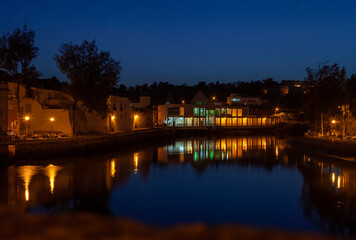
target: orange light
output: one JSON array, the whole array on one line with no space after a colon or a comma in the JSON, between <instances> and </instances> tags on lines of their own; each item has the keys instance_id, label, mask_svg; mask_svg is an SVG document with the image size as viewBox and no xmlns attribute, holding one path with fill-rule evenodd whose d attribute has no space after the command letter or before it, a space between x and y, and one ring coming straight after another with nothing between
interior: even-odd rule
<instances>
[{"instance_id":1,"label":"orange light","mask_svg":"<svg viewBox=\"0 0 356 240\"><path fill-rule=\"evenodd\" d=\"M115 116L111 116L111 120L114 120L115 118Z\"/></svg>"},{"instance_id":2,"label":"orange light","mask_svg":"<svg viewBox=\"0 0 356 240\"><path fill-rule=\"evenodd\" d=\"M185 104L185 100L182 100L182 104Z\"/></svg>"},{"instance_id":3,"label":"orange light","mask_svg":"<svg viewBox=\"0 0 356 240\"><path fill-rule=\"evenodd\" d=\"M337 122L334 120L332 120L332 124L335 124Z\"/></svg>"},{"instance_id":4,"label":"orange light","mask_svg":"<svg viewBox=\"0 0 356 240\"><path fill-rule=\"evenodd\" d=\"M134 115L134 119L137 119L138 117L138 115Z\"/></svg>"},{"instance_id":5,"label":"orange light","mask_svg":"<svg viewBox=\"0 0 356 240\"><path fill-rule=\"evenodd\" d=\"M30 119L30 117L29 116L25 116L24 120L25 119L27 121L31 120Z\"/></svg>"},{"instance_id":6,"label":"orange light","mask_svg":"<svg viewBox=\"0 0 356 240\"><path fill-rule=\"evenodd\" d=\"M274 109L277 111L279 111L279 108L277 107Z\"/></svg>"},{"instance_id":7,"label":"orange light","mask_svg":"<svg viewBox=\"0 0 356 240\"><path fill-rule=\"evenodd\" d=\"M51 122L54 122L55 120L52 116L50 119Z\"/></svg>"},{"instance_id":8,"label":"orange light","mask_svg":"<svg viewBox=\"0 0 356 240\"><path fill-rule=\"evenodd\" d=\"M214 96L212 98L214 102L216 99L216 97Z\"/></svg>"}]
</instances>

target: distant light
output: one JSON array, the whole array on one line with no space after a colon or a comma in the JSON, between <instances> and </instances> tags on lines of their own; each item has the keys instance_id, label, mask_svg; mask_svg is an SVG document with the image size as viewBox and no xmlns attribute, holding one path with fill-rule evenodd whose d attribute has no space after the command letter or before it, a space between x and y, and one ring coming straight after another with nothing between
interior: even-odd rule
<instances>
[{"instance_id":1,"label":"distant light","mask_svg":"<svg viewBox=\"0 0 356 240\"><path fill-rule=\"evenodd\" d=\"M185 104L185 100L182 100L182 104Z\"/></svg>"},{"instance_id":2,"label":"distant light","mask_svg":"<svg viewBox=\"0 0 356 240\"><path fill-rule=\"evenodd\" d=\"M51 122L54 122L55 120L52 116L50 119Z\"/></svg>"},{"instance_id":3,"label":"distant light","mask_svg":"<svg viewBox=\"0 0 356 240\"><path fill-rule=\"evenodd\" d=\"M279 108L277 107L274 109L277 111L279 111Z\"/></svg>"},{"instance_id":4,"label":"distant light","mask_svg":"<svg viewBox=\"0 0 356 240\"><path fill-rule=\"evenodd\" d=\"M216 99L215 95L214 97L213 95L212 100L215 101Z\"/></svg>"},{"instance_id":5,"label":"distant light","mask_svg":"<svg viewBox=\"0 0 356 240\"><path fill-rule=\"evenodd\" d=\"M138 117L138 115L134 115L134 119L137 119Z\"/></svg>"},{"instance_id":6,"label":"distant light","mask_svg":"<svg viewBox=\"0 0 356 240\"><path fill-rule=\"evenodd\" d=\"M29 116L25 116L24 120L25 119L27 121L31 120L30 119L30 117Z\"/></svg>"},{"instance_id":7,"label":"distant light","mask_svg":"<svg viewBox=\"0 0 356 240\"><path fill-rule=\"evenodd\" d=\"M335 124L337 122L334 120L332 120L332 124Z\"/></svg>"},{"instance_id":8,"label":"distant light","mask_svg":"<svg viewBox=\"0 0 356 240\"><path fill-rule=\"evenodd\" d=\"M111 116L111 120L114 120L115 118L115 116Z\"/></svg>"}]
</instances>

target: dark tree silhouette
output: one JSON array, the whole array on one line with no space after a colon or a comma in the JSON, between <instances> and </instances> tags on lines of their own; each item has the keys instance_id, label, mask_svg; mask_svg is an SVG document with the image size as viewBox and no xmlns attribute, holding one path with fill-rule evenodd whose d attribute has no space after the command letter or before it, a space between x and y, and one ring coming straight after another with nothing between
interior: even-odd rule
<instances>
[{"instance_id":1,"label":"dark tree silhouette","mask_svg":"<svg viewBox=\"0 0 356 240\"><path fill-rule=\"evenodd\" d=\"M311 91L306 105L306 110L309 116L315 116L312 120L316 124L317 120L317 116L314 114L320 114L320 133L323 134L324 115L335 115L338 111L338 106L342 105L345 101L345 95L343 87L346 79L346 72L344 67L341 68L338 64L332 64L334 65L321 64L316 68L306 68L307 75L306 80L307 81L314 86Z\"/></svg>"},{"instance_id":2,"label":"dark tree silhouette","mask_svg":"<svg viewBox=\"0 0 356 240\"><path fill-rule=\"evenodd\" d=\"M38 48L34 46L35 32L24 25L22 31L20 28L16 29L11 33L4 33L0 38L0 69L6 72L11 75L13 81L17 82L17 89L16 93L17 103L17 108L19 112L20 98L20 85L24 86L26 90L26 97L32 97L31 85L33 80L38 78L41 74L36 70L35 66L31 65L31 61L38 55Z\"/></svg>"},{"instance_id":3,"label":"dark tree silhouette","mask_svg":"<svg viewBox=\"0 0 356 240\"><path fill-rule=\"evenodd\" d=\"M64 44L59 48L59 52L54 58L60 71L67 76L70 82L69 89L70 93L74 99L74 102L72 106L72 125L73 135L76 136L76 121L75 114L78 102L79 101L90 111L94 110L104 116L106 116L107 110L107 99L111 91L116 87L121 70L120 62L113 59L108 51L99 51L94 41L91 42L85 41L81 45L69 43Z\"/></svg>"}]
</instances>

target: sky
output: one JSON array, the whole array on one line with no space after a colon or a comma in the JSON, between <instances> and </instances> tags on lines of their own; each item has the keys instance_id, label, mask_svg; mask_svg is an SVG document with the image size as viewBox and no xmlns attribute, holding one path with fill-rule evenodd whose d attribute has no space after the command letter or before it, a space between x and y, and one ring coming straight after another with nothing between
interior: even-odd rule
<instances>
[{"instance_id":1,"label":"sky","mask_svg":"<svg viewBox=\"0 0 356 240\"><path fill-rule=\"evenodd\" d=\"M26 24L36 33L35 44L39 49L39 55L33 62L44 78L55 76L62 81L67 81L66 77L60 73L53 58L61 44L71 42L78 45L85 40L95 40L99 50L110 51L112 57L121 62L122 70L119 83L129 86L164 81L172 83L193 85L200 81L215 82L255 81L271 77L275 80L302 80L306 75L305 68L315 66L321 62L336 63L346 67L348 75L356 72L356 1L318 0L248 0L244 1L186 0L175 1L165 0L160 1L116 0L87 1L77 0L66 1L12 0L0 0L0 34L12 31Z\"/></svg>"}]
</instances>

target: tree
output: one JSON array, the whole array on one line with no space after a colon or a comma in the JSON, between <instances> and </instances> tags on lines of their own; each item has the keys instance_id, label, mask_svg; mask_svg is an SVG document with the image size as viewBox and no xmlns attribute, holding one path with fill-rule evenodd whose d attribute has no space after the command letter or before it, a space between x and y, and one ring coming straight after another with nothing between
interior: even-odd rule
<instances>
[{"instance_id":1,"label":"tree","mask_svg":"<svg viewBox=\"0 0 356 240\"><path fill-rule=\"evenodd\" d=\"M32 97L31 84L32 81L40 76L40 73L36 70L35 66L31 65L31 61L38 55L38 48L34 46L35 32L24 25L22 31L20 28L16 29L11 33L4 33L0 38L0 69L7 72L17 84L16 98L17 100L17 109L19 112L20 106L20 85L24 86L26 90L26 97Z\"/></svg>"},{"instance_id":2,"label":"tree","mask_svg":"<svg viewBox=\"0 0 356 240\"><path fill-rule=\"evenodd\" d=\"M105 116L107 112L107 99L111 91L114 90L117 84L121 70L120 62L113 59L108 51L99 51L94 41L90 42L84 41L81 45L69 43L61 45L59 49L59 53L54 56L54 60L55 60L59 69L70 80L69 90L74 100L72 107L72 124L73 136L77 136L75 114L78 102L79 101L90 111L94 110L103 116Z\"/></svg>"},{"instance_id":3,"label":"tree","mask_svg":"<svg viewBox=\"0 0 356 240\"><path fill-rule=\"evenodd\" d=\"M308 103L306 106L309 114L315 113L320 114L321 126L321 133L323 136L323 128L324 116L325 114L334 115L338 112L338 106L342 105L345 101L345 95L343 87L346 77L346 72L344 67L341 68L338 64L332 64L334 65L321 64L316 68L306 68L307 76L305 80L309 82L309 84L314 86L311 91L309 96ZM315 124L317 118L314 118Z\"/></svg>"}]
</instances>

